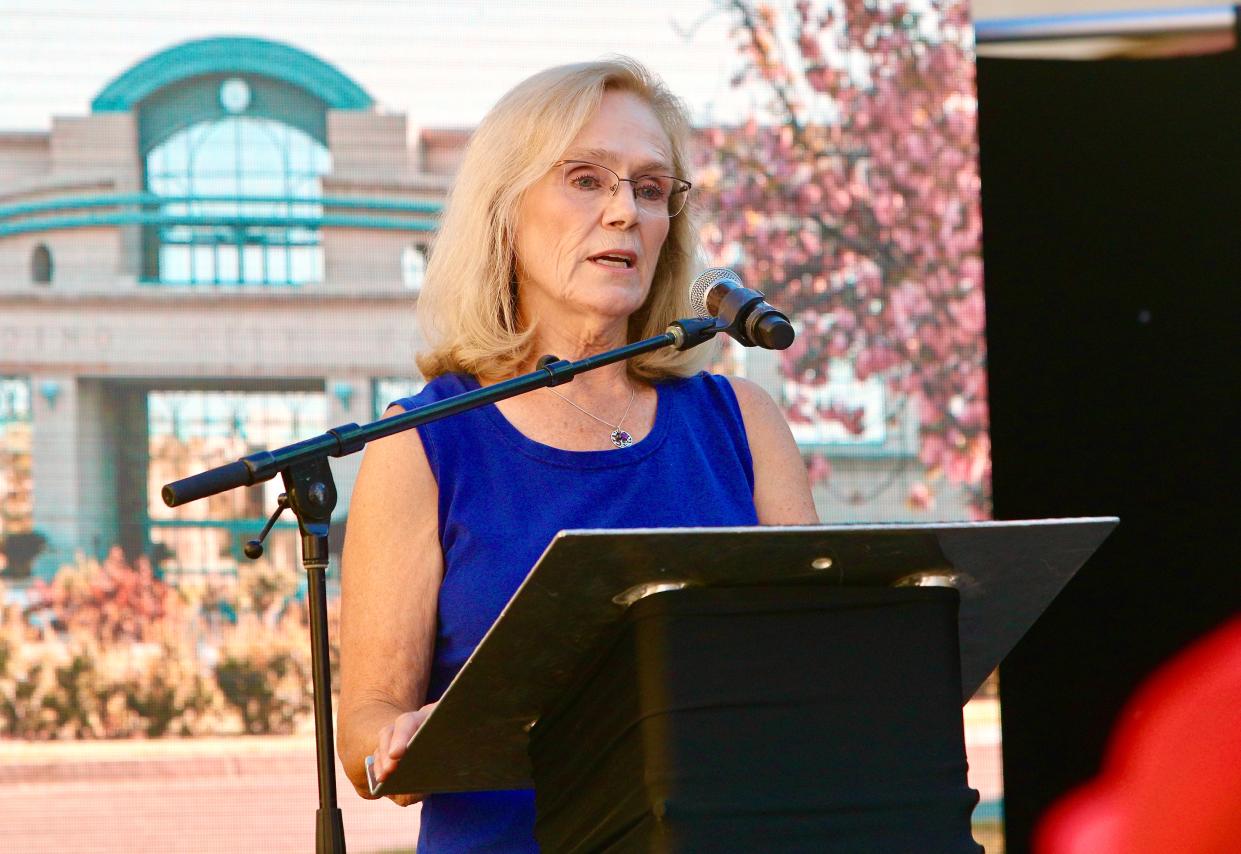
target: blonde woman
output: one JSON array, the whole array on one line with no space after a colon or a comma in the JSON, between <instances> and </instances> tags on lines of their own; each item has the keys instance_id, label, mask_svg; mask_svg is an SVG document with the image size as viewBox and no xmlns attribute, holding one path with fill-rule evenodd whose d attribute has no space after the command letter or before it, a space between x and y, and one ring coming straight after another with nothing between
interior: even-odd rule
<instances>
[{"instance_id":1,"label":"blonde woman","mask_svg":"<svg viewBox=\"0 0 1241 854\"><path fill-rule=\"evenodd\" d=\"M375 442L367 450L352 500L344 554L339 754L358 792L368 798L364 760L371 755L379 779L393 770L406 744L553 536L562 529L817 523L805 470L786 423L772 401L750 382L701 373L701 354L666 350L584 374L559 389L543 389ZM472 138L437 238L418 308L430 348L418 358L429 385L415 397L395 402L390 414L531 371L542 354L577 360L663 331L670 321L693 314L687 301L697 244L688 206L688 123L681 104L646 69L628 59L554 67L519 84L492 109ZM432 795L424 799L419 852L535 851L533 793L521 792ZM663 488L673 481L693 485L690 498ZM393 796L403 806L417 798Z\"/></svg>"}]
</instances>

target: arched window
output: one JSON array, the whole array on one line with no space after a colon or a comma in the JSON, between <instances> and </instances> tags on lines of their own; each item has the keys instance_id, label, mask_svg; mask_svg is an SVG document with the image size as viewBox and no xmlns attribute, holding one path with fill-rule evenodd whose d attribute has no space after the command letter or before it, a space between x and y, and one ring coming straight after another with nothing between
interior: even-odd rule
<instances>
[{"instance_id":1,"label":"arched window","mask_svg":"<svg viewBox=\"0 0 1241 854\"><path fill-rule=\"evenodd\" d=\"M330 154L324 145L301 129L274 119L249 115L231 115L195 123L169 136L149 151L145 164L148 191L168 199L159 208L164 220L149 237L157 243L147 253L156 270L148 270L159 282L187 284L299 284L323 280L323 258L318 225L321 214L321 176L330 170Z\"/></svg>"},{"instance_id":2,"label":"arched window","mask_svg":"<svg viewBox=\"0 0 1241 854\"><path fill-rule=\"evenodd\" d=\"M32 281L37 284L51 284L53 275L53 262L50 250L45 244L39 244L34 249L31 260L31 273Z\"/></svg>"}]
</instances>

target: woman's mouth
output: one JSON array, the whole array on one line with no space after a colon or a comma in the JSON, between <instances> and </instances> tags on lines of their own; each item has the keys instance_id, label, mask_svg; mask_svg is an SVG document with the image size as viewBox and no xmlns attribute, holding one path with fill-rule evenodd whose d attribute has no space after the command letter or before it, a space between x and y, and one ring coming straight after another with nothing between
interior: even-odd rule
<instances>
[{"instance_id":1,"label":"woman's mouth","mask_svg":"<svg viewBox=\"0 0 1241 854\"><path fill-rule=\"evenodd\" d=\"M606 252L591 256L588 260L594 263L614 269L629 269L635 266L636 260L636 254L628 252L617 251L615 252Z\"/></svg>"}]
</instances>

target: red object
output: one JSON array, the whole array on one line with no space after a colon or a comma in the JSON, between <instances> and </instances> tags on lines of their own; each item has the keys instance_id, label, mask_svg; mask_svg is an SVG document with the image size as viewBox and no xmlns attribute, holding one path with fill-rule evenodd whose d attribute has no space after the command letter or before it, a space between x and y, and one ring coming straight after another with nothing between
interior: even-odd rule
<instances>
[{"instance_id":1,"label":"red object","mask_svg":"<svg viewBox=\"0 0 1241 854\"><path fill-rule=\"evenodd\" d=\"M1128 704L1113 735L1101 774L1092 782L1066 796L1049 811L1036 833L1035 851L1041 854L1230 854L1241 851L1241 618L1237 618L1178 656L1149 679Z\"/></svg>"}]
</instances>

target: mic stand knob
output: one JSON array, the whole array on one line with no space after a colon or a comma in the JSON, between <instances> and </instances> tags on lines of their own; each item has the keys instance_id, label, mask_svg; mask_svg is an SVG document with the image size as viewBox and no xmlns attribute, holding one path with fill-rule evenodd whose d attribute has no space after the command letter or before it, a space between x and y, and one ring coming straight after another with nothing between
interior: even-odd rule
<instances>
[{"instance_id":1,"label":"mic stand knob","mask_svg":"<svg viewBox=\"0 0 1241 854\"><path fill-rule=\"evenodd\" d=\"M290 505L287 493L281 493L277 500L277 508L268 520L257 539L249 540L245 545L243 551L248 558L254 560L262 556L264 552L263 542L280 516Z\"/></svg>"}]
</instances>

